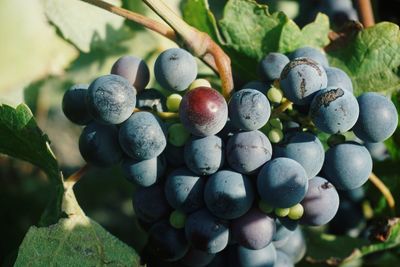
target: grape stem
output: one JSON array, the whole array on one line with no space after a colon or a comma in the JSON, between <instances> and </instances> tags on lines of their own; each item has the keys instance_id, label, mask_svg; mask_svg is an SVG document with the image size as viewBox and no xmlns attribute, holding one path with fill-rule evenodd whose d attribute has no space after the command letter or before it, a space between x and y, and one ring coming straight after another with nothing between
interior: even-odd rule
<instances>
[{"instance_id":1,"label":"grape stem","mask_svg":"<svg viewBox=\"0 0 400 267\"><path fill-rule=\"evenodd\" d=\"M105 2L101 0L80 0L106 10L120 16L137 23L147 28L156 32L177 43L181 43L196 56L203 60L209 66L220 76L222 84L222 92L225 98L229 99L234 86L233 82L230 58L222 49L218 44L213 41L209 35L194 28L189 25L183 20L162 0L142 0L147 5L165 21L169 26L163 24L139 14L126 9L121 8Z\"/></svg>"},{"instance_id":2,"label":"grape stem","mask_svg":"<svg viewBox=\"0 0 400 267\"><path fill-rule=\"evenodd\" d=\"M381 179L372 172L369 177L369 179L374 185L382 194L385 198L389 206L393 211L395 207L395 201L391 192L388 188L381 180Z\"/></svg>"},{"instance_id":3,"label":"grape stem","mask_svg":"<svg viewBox=\"0 0 400 267\"><path fill-rule=\"evenodd\" d=\"M373 26L375 23L372 7L371 2L370 0L357 0L358 12L360 15L362 24L363 24L365 28Z\"/></svg>"},{"instance_id":4,"label":"grape stem","mask_svg":"<svg viewBox=\"0 0 400 267\"><path fill-rule=\"evenodd\" d=\"M72 184L74 184L80 180L87 172L90 168L90 165L86 163L85 165L80 168L80 169L69 176L65 181L65 183Z\"/></svg>"},{"instance_id":5,"label":"grape stem","mask_svg":"<svg viewBox=\"0 0 400 267\"><path fill-rule=\"evenodd\" d=\"M148 111L154 113L160 117L160 118L165 119L170 119L179 118L179 113L175 112L164 112ZM149 110L141 110L137 108L136 109L135 107L134 112L147 111Z\"/></svg>"},{"instance_id":6,"label":"grape stem","mask_svg":"<svg viewBox=\"0 0 400 267\"><path fill-rule=\"evenodd\" d=\"M277 116L282 113L288 109L293 103L290 101L286 99L287 100L285 100L277 107L272 111L271 118L279 117Z\"/></svg>"}]
</instances>

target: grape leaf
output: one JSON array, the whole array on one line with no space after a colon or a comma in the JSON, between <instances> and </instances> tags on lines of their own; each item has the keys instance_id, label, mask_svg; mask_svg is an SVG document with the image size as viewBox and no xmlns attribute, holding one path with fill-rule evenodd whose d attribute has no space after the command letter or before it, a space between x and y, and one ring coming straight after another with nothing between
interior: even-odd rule
<instances>
[{"instance_id":1,"label":"grape leaf","mask_svg":"<svg viewBox=\"0 0 400 267\"><path fill-rule=\"evenodd\" d=\"M63 36L74 44L83 52L89 52L91 48L96 47L111 48L116 45L122 40L130 36L131 32L123 27L124 22L124 18L118 16L106 11L78 0L71 0L67 1L61 0L43 0L47 16L52 23L59 29ZM122 1L114 0L109 2L120 5Z\"/></svg>"},{"instance_id":2,"label":"grape leaf","mask_svg":"<svg viewBox=\"0 0 400 267\"><path fill-rule=\"evenodd\" d=\"M1 38L0 47L0 71L1 75L0 84L0 93L2 101L13 91L17 90L24 86L31 81L39 79L50 74L60 74L77 55L77 50L58 36L54 28L47 23L43 7L40 0L15 0L11 1L0 1L0 34ZM16 27L9 26L14 24Z\"/></svg>"},{"instance_id":3,"label":"grape leaf","mask_svg":"<svg viewBox=\"0 0 400 267\"><path fill-rule=\"evenodd\" d=\"M372 27L367 28L351 35L344 41L340 38L330 44L327 51L329 59L331 65L343 69L352 79L355 92L357 94L368 91L376 91L386 93L394 92L400 88L400 35L399 26L389 22L381 22Z\"/></svg>"}]
</instances>

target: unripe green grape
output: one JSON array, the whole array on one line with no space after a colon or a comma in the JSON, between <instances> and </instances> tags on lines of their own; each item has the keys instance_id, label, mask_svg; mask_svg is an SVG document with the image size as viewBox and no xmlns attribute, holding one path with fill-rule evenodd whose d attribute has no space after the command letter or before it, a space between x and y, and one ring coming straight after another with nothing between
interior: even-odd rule
<instances>
[{"instance_id":1,"label":"unripe green grape","mask_svg":"<svg viewBox=\"0 0 400 267\"><path fill-rule=\"evenodd\" d=\"M277 216L280 217L285 217L289 214L290 210L289 208L276 208L274 211Z\"/></svg>"},{"instance_id":2,"label":"unripe green grape","mask_svg":"<svg viewBox=\"0 0 400 267\"><path fill-rule=\"evenodd\" d=\"M271 143L278 143L282 140L284 135L283 134L282 130L281 130L277 128L273 128L275 129L271 129L268 133L268 139L269 139Z\"/></svg>"},{"instance_id":3,"label":"unripe green grape","mask_svg":"<svg viewBox=\"0 0 400 267\"><path fill-rule=\"evenodd\" d=\"M283 98L283 94L282 90L277 88L273 86L267 92L267 97L271 102L276 103L281 103L281 102Z\"/></svg>"},{"instance_id":4,"label":"unripe green grape","mask_svg":"<svg viewBox=\"0 0 400 267\"><path fill-rule=\"evenodd\" d=\"M205 79L196 79L196 80L192 82L193 83L189 86L189 90L191 90L195 88L202 87L207 87L211 88L211 84Z\"/></svg>"},{"instance_id":5,"label":"unripe green grape","mask_svg":"<svg viewBox=\"0 0 400 267\"><path fill-rule=\"evenodd\" d=\"M174 93L168 96L166 101L166 105L169 111L173 112L177 112L179 110L179 106L182 99L182 96Z\"/></svg>"},{"instance_id":6,"label":"unripe green grape","mask_svg":"<svg viewBox=\"0 0 400 267\"><path fill-rule=\"evenodd\" d=\"M258 204L259 209L263 212L267 214L273 212L273 210L274 210L272 206L271 206L265 202L261 200L260 200Z\"/></svg>"},{"instance_id":7,"label":"unripe green grape","mask_svg":"<svg viewBox=\"0 0 400 267\"><path fill-rule=\"evenodd\" d=\"M296 205L290 208L289 211L288 217L293 220L297 220L301 218L302 217L304 213L304 209L302 205L300 204L296 204Z\"/></svg>"},{"instance_id":8,"label":"unripe green grape","mask_svg":"<svg viewBox=\"0 0 400 267\"><path fill-rule=\"evenodd\" d=\"M189 138L190 136L190 134L181 123L174 123L176 124L172 124L168 129L168 142L173 145L177 147L180 147L184 145Z\"/></svg>"},{"instance_id":9,"label":"unripe green grape","mask_svg":"<svg viewBox=\"0 0 400 267\"><path fill-rule=\"evenodd\" d=\"M177 210L175 210L170 214L169 221L172 227L177 228L175 229L180 229L184 228L186 220L186 216L184 213Z\"/></svg>"},{"instance_id":10,"label":"unripe green grape","mask_svg":"<svg viewBox=\"0 0 400 267\"><path fill-rule=\"evenodd\" d=\"M279 118L272 118L274 119L270 119L268 123L273 127L271 128L280 129L278 130L283 130L283 125Z\"/></svg>"}]
</instances>

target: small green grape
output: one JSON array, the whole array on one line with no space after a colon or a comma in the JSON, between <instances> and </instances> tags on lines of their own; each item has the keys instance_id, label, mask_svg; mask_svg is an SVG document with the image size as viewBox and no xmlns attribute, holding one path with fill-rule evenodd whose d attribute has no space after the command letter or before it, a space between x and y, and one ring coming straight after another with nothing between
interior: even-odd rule
<instances>
[{"instance_id":1,"label":"small green grape","mask_svg":"<svg viewBox=\"0 0 400 267\"><path fill-rule=\"evenodd\" d=\"M271 87L267 92L267 97L271 102L276 103L281 103L281 102L283 98L283 94L282 90L275 87Z\"/></svg>"},{"instance_id":2,"label":"small green grape","mask_svg":"<svg viewBox=\"0 0 400 267\"><path fill-rule=\"evenodd\" d=\"M186 220L186 215L183 213L177 210L175 210L170 214L169 221L171 225L172 226L177 229L181 229L184 228Z\"/></svg>"},{"instance_id":3,"label":"small green grape","mask_svg":"<svg viewBox=\"0 0 400 267\"><path fill-rule=\"evenodd\" d=\"M166 101L166 105L169 111L173 112L177 112L179 110L179 106L182 99L182 96L174 93L168 96Z\"/></svg>"},{"instance_id":4,"label":"small green grape","mask_svg":"<svg viewBox=\"0 0 400 267\"><path fill-rule=\"evenodd\" d=\"M174 123L176 124L172 124L168 129L168 142L173 145L177 147L180 147L184 145L189 138L190 136L190 134L181 123Z\"/></svg>"},{"instance_id":5,"label":"small green grape","mask_svg":"<svg viewBox=\"0 0 400 267\"><path fill-rule=\"evenodd\" d=\"M272 118L274 119L270 119L268 123L274 128L281 130L283 130L283 125L279 118Z\"/></svg>"},{"instance_id":6,"label":"small green grape","mask_svg":"<svg viewBox=\"0 0 400 267\"><path fill-rule=\"evenodd\" d=\"M275 214L279 217L285 217L289 214L290 210L289 208L276 208L275 210Z\"/></svg>"},{"instance_id":7,"label":"small green grape","mask_svg":"<svg viewBox=\"0 0 400 267\"><path fill-rule=\"evenodd\" d=\"M268 204L265 202L261 200L260 200L258 204L259 209L263 212L267 214L273 212L273 207Z\"/></svg>"},{"instance_id":8,"label":"small green grape","mask_svg":"<svg viewBox=\"0 0 400 267\"><path fill-rule=\"evenodd\" d=\"M268 133L268 139L269 139L271 143L278 143L282 140L284 136L282 130L275 128L273 129L271 129Z\"/></svg>"},{"instance_id":9,"label":"small green grape","mask_svg":"<svg viewBox=\"0 0 400 267\"><path fill-rule=\"evenodd\" d=\"M289 211L288 217L293 220L297 220L301 218L302 217L304 213L304 209L302 205L300 204L296 204L296 205L290 208Z\"/></svg>"},{"instance_id":10,"label":"small green grape","mask_svg":"<svg viewBox=\"0 0 400 267\"><path fill-rule=\"evenodd\" d=\"M192 82L193 83L189 86L189 90L191 90L198 87L207 87L211 88L211 84L207 80L203 79L196 79L196 80Z\"/></svg>"}]
</instances>

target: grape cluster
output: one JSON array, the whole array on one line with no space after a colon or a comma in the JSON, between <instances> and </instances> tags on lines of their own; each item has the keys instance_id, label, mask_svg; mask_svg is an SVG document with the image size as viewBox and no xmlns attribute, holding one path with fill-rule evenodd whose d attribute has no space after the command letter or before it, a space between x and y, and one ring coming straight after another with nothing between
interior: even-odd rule
<instances>
[{"instance_id":1,"label":"grape cluster","mask_svg":"<svg viewBox=\"0 0 400 267\"><path fill-rule=\"evenodd\" d=\"M197 79L197 65L193 56L185 50L178 48L168 49L160 54L155 63L154 74L159 84L170 92L167 96L154 89L145 89L149 81L149 69L143 60L130 56L122 57L115 62L110 74L99 77L89 85L76 85L66 92L63 101L64 114L73 122L85 126L79 140L79 150L86 162L99 167L106 167L120 163L127 179L138 186L133 199L133 206L139 223L148 233L148 252L157 257L150 257L149 261L164 266L171 262L173 266L292 266L305 255L305 240L299 225L318 226L327 224L334 218L339 209L346 213L346 205L340 205L339 196L340 190L356 190L366 182L372 170L372 158L365 144L381 142L391 136L398 124L397 111L389 99L376 93L365 93L355 98L351 81L344 71L330 66L323 52L311 47L302 47L288 56L278 53L269 53L259 64L260 81L253 81L233 93L228 103L206 80ZM326 144L318 138L320 131L331 135ZM280 114L274 112L285 102L290 110ZM360 139L350 140L341 134L351 131Z\"/></svg>"}]
</instances>

